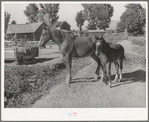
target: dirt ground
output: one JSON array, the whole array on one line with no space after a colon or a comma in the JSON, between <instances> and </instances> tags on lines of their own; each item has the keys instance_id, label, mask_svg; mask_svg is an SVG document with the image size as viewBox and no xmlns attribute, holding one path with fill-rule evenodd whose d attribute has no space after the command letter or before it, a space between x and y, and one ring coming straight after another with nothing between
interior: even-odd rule
<instances>
[{"instance_id":1,"label":"dirt ground","mask_svg":"<svg viewBox=\"0 0 149 122\"><path fill-rule=\"evenodd\" d=\"M97 65L96 62L91 59L90 60L91 64L85 67L78 72L77 73L73 78L72 82L69 87L66 85L64 81L52 87L51 88L48 93L35 102L32 106L34 108L95 108L93 107L100 108L106 108L121 107L125 108L136 107L146 107L146 63L145 44L144 46L130 42L130 41L125 40L118 43L122 44L124 46L126 59L124 61L123 78L122 82L112 82L112 88L102 82L99 82L99 80L95 80L94 77L94 73ZM113 63L112 66L112 79L114 79L115 69ZM46 65L45 61L43 65Z\"/></svg>"}]
</instances>

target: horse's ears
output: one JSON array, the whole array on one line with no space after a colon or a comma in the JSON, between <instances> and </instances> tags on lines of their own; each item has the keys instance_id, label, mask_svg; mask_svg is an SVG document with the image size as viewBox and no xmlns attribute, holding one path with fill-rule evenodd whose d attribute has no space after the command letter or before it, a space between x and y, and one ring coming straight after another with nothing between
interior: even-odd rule
<instances>
[{"instance_id":1,"label":"horse's ears","mask_svg":"<svg viewBox=\"0 0 149 122\"><path fill-rule=\"evenodd\" d=\"M104 39L103 36L99 36L100 39Z\"/></svg>"}]
</instances>

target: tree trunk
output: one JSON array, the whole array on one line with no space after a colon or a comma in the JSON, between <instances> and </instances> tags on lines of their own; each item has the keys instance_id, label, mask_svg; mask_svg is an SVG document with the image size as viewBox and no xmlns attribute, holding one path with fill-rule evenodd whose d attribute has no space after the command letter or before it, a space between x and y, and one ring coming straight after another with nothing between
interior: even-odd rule
<instances>
[{"instance_id":1,"label":"tree trunk","mask_svg":"<svg viewBox=\"0 0 149 122\"><path fill-rule=\"evenodd\" d=\"M80 33L82 30L82 28L80 24L79 27Z\"/></svg>"}]
</instances>

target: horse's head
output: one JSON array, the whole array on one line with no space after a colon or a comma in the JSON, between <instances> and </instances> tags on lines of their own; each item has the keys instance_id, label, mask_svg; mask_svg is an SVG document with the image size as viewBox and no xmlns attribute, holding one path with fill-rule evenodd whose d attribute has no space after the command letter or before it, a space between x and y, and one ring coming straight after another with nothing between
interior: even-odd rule
<instances>
[{"instance_id":1,"label":"horse's head","mask_svg":"<svg viewBox=\"0 0 149 122\"><path fill-rule=\"evenodd\" d=\"M45 47L45 44L51 39L52 39L50 32L51 31L49 27L47 27L43 26L42 34L41 34L39 42L39 47Z\"/></svg>"},{"instance_id":2,"label":"horse's head","mask_svg":"<svg viewBox=\"0 0 149 122\"><path fill-rule=\"evenodd\" d=\"M97 41L96 44L96 49L95 54L97 57L100 53L100 51L104 43L104 39L103 36L99 37L95 36Z\"/></svg>"}]
</instances>

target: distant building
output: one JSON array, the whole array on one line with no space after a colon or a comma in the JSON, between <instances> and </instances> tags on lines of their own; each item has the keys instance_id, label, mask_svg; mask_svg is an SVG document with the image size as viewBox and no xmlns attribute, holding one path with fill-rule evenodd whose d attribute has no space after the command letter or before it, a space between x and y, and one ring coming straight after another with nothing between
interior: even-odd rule
<instances>
[{"instance_id":1,"label":"distant building","mask_svg":"<svg viewBox=\"0 0 149 122\"><path fill-rule=\"evenodd\" d=\"M85 34L85 36L101 36L105 34L105 30L88 30L84 32Z\"/></svg>"},{"instance_id":2,"label":"distant building","mask_svg":"<svg viewBox=\"0 0 149 122\"><path fill-rule=\"evenodd\" d=\"M63 29L70 31L70 27L71 27L66 21L63 21L59 22L55 22L52 27L52 28L56 28Z\"/></svg>"},{"instance_id":3,"label":"distant building","mask_svg":"<svg viewBox=\"0 0 149 122\"><path fill-rule=\"evenodd\" d=\"M28 40L33 41L33 40L35 41L39 41L43 28L42 26L46 26L48 25L44 22L41 22L39 23L22 24L9 24L8 27L7 31L7 35L9 38L9 39L13 38L13 37L15 34L17 39L24 38L25 34L26 35Z\"/></svg>"}]
</instances>

